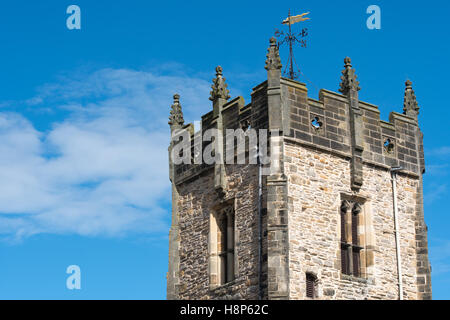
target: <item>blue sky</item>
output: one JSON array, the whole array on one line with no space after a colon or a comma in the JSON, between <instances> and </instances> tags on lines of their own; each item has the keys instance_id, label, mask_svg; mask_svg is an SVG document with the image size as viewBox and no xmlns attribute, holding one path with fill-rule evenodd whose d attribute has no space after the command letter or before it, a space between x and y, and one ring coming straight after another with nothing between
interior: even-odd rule
<instances>
[{"instance_id":1,"label":"blue sky","mask_svg":"<svg viewBox=\"0 0 450 320\"><path fill-rule=\"evenodd\" d=\"M305 76L299 80L307 83L310 97L317 98L319 87L337 91L344 57L350 55L361 83L360 99L380 106L382 119L387 120L390 111L402 112L404 83L407 78L413 81L421 111L420 124L424 133L427 170L424 180L425 210L433 272L433 293L435 299L450 299L450 219L448 215L450 179L450 112L447 99L450 49L447 20L450 4L446 1L369 1L229 1L225 2L203 1L39 1L2 1L0 13L0 71L0 299L164 299L167 264L167 240L170 221L170 189L167 164L168 127L167 120L173 92L179 92L187 121L194 121L210 110L209 87L218 63L223 67L232 96L242 95L248 102L252 87L265 80L264 62L268 41L290 8L295 13L310 11L308 48L296 50L296 58ZM66 267L73 264L81 266L82 290L66 290ZM382 30L367 30L365 9L372 4L381 6ZM82 30L66 29L66 9L71 3L81 7ZM287 51L282 51L284 63Z\"/></svg>"}]
</instances>

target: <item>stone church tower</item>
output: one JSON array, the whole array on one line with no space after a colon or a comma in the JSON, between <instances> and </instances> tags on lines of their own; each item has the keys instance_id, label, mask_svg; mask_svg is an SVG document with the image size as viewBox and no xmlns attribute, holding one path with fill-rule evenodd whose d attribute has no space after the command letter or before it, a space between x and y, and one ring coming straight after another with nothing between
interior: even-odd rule
<instances>
[{"instance_id":1,"label":"stone church tower","mask_svg":"<svg viewBox=\"0 0 450 320\"><path fill-rule=\"evenodd\" d=\"M318 101L308 97L305 84L281 77L281 64L276 40L271 38L266 60L267 80L255 87L247 104L242 97L230 99L222 68L218 67L211 91L212 111L202 116L201 130L195 133L193 124L184 124L180 96L175 94L169 121L172 134L169 155L182 155L187 162L178 164L170 156L170 179L172 183L172 224L169 237L169 268L167 276L167 299L431 299L431 267L428 259L427 228L424 221L422 176L425 172L423 138L418 122L419 107L410 81L406 82L403 113L391 112L388 122L381 120L378 106L358 100L359 83L350 58L345 58L339 93L321 89ZM244 148L224 146L224 141L230 134L227 128L243 132L268 130L267 136L259 135L259 143L266 142L270 153L270 163L250 163L252 151L244 139ZM222 133L215 139L212 154L218 162L195 161L209 147L204 135L209 128ZM224 160L231 151L232 159L244 154L248 163L230 164ZM189 150L176 149L180 141L189 142ZM270 166L270 174L261 173Z\"/></svg>"}]
</instances>

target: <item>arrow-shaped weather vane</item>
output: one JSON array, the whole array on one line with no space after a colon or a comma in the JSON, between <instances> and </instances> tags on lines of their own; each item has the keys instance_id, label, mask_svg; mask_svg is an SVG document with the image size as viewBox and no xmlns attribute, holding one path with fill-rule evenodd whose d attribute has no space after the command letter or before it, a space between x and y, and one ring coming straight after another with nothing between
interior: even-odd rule
<instances>
[{"instance_id":1,"label":"arrow-shaped weather vane","mask_svg":"<svg viewBox=\"0 0 450 320\"><path fill-rule=\"evenodd\" d=\"M288 42L289 46L289 59L283 74L288 75L290 79L295 79L299 77L300 70L295 62L293 51L293 45L298 42L302 47L306 48L307 44L305 38L308 34L308 28L303 28L301 32L296 34L292 32L291 26L296 23L306 21L311 19L306 16L311 12L304 13L299 15L293 16L290 15L290 11L289 9L288 18L281 23L289 26L289 32L285 33L276 29L275 34L276 37L281 39L278 43L278 47ZM297 67L298 72L294 72L294 62ZM286 71L289 69L289 72Z\"/></svg>"}]
</instances>

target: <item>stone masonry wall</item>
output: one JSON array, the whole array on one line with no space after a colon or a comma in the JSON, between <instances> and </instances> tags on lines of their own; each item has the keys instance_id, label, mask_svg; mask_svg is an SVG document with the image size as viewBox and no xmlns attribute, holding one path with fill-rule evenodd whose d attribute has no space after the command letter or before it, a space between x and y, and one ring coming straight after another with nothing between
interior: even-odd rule
<instances>
[{"instance_id":1,"label":"stone masonry wall","mask_svg":"<svg viewBox=\"0 0 450 320\"><path fill-rule=\"evenodd\" d=\"M179 196L178 206L180 214L180 278L179 299L215 299L219 298L248 299L258 299L258 292L258 241L257 207L258 189L258 171L256 165L228 165L226 169L228 188L224 197L219 199L213 187L214 183L213 169L194 180L185 182L178 186ZM209 252L208 245L209 241L210 215L215 206L230 199L234 201L235 215L235 258L237 264L235 280L216 289L210 290L209 283Z\"/></svg>"},{"instance_id":2,"label":"stone masonry wall","mask_svg":"<svg viewBox=\"0 0 450 320\"><path fill-rule=\"evenodd\" d=\"M304 299L306 294L305 272L315 273L319 280L319 299L398 299L398 288L395 241L394 232L392 186L388 170L366 165L363 166L364 185L357 195L365 200L365 228L359 232L371 239L364 239L373 245L373 266L365 279L353 279L340 273L340 214L341 194L353 195L350 185L350 163L348 158L293 143L287 142L285 146L285 169L288 176L288 182L290 209L289 217L290 261L290 299ZM415 233L415 206L417 194L418 179L405 176L398 176L398 202L404 295L405 299L417 299Z\"/></svg>"}]
</instances>

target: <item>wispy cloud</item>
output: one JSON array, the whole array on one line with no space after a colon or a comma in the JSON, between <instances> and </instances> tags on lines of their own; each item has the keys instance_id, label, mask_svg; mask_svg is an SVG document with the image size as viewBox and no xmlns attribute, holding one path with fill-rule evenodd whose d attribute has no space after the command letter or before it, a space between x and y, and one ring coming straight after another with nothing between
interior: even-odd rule
<instances>
[{"instance_id":1,"label":"wispy cloud","mask_svg":"<svg viewBox=\"0 0 450 320\"><path fill-rule=\"evenodd\" d=\"M433 276L439 276L445 274L449 274L450 270L450 241L443 239L433 239L432 244L434 245L430 245L430 260L432 264L432 270Z\"/></svg>"},{"instance_id":2,"label":"wispy cloud","mask_svg":"<svg viewBox=\"0 0 450 320\"><path fill-rule=\"evenodd\" d=\"M431 205L437 201L447 196L449 188L444 178L450 174L450 163L447 159L450 154L450 147L446 146L441 146L433 149L425 150L426 164L426 174L424 182L424 199L425 205Z\"/></svg>"},{"instance_id":3,"label":"wispy cloud","mask_svg":"<svg viewBox=\"0 0 450 320\"><path fill-rule=\"evenodd\" d=\"M430 205L448 194L448 186L446 183L442 184L431 183L430 185L426 184L424 187L424 199L425 205Z\"/></svg>"},{"instance_id":4,"label":"wispy cloud","mask_svg":"<svg viewBox=\"0 0 450 320\"><path fill-rule=\"evenodd\" d=\"M428 150L425 150L426 156L437 157L446 156L450 155L450 147L448 146L442 146L440 147Z\"/></svg>"},{"instance_id":5,"label":"wispy cloud","mask_svg":"<svg viewBox=\"0 0 450 320\"><path fill-rule=\"evenodd\" d=\"M180 75L162 75L158 73L121 69L103 69L95 72L74 77L62 77L57 83L44 85L39 89L38 94L27 101L28 106L65 115L50 125L51 129L40 133L24 114L0 112L0 232L3 237L21 238L38 233L74 233L84 235L121 235L131 232L167 231L167 224L170 219L167 205L170 194L168 175L167 148L169 140L167 121L172 95L176 92L181 94L186 119L192 121L197 116L208 110L209 81Z\"/></svg>"},{"instance_id":6,"label":"wispy cloud","mask_svg":"<svg viewBox=\"0 0 450 320\"><path fill-rule=\"evenodd\" d=\"M426 171L427 175L438 176L448 175L449 173L450 164L448 163L445 163L441 164L432 164L426 165Z\"/></svg>"}]
</instances>

